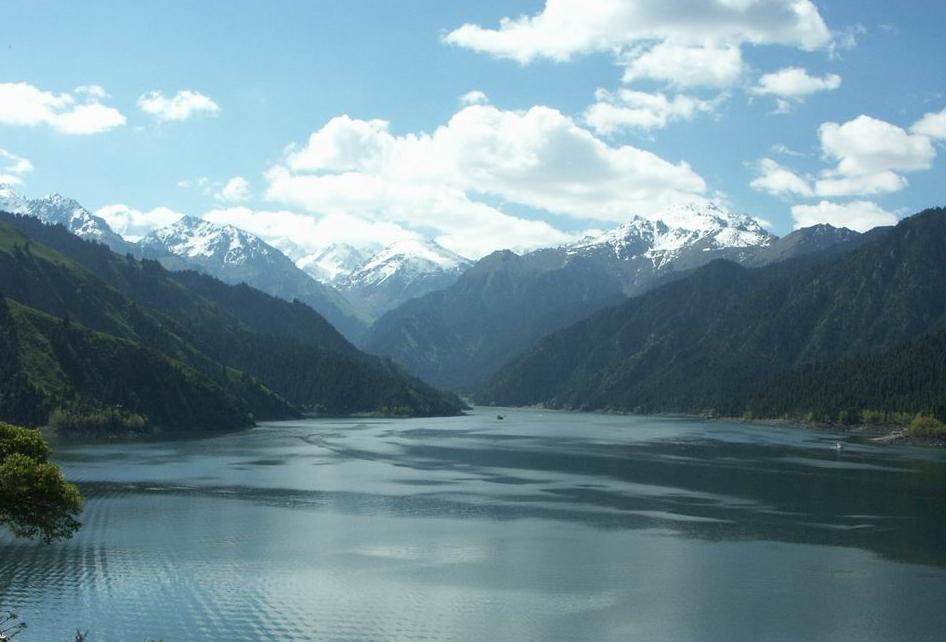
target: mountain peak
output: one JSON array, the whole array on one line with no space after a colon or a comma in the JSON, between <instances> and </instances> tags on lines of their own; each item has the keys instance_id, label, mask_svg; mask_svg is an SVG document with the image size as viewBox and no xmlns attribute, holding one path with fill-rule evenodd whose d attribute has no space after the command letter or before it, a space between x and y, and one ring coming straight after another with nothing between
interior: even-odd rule
<instances>
[{"instance_id":1,"label":"mountain peak","mask_svg":"<svg viewBox=\"0 0 946 642\"><path fill-rule=\"evenodd\" d=\"M748 216L736 214L714 203L684 203L672 205L648 217L635 216L622 225L598 235L587 237L564 247L566 253L586 255L606 251L626 261L640 256L651 259L656 266L678 257L683 252L689 249L701 252L734 248L766 247L776 239L754 219Z\"/></svg>"},{"instance_id":2,"label":"mountain peak","mask_svg":"<svg viewBox=\"0 0 946 642\"><path fill-rule=\"evenodd\" d=\"M334 283L355 271L367 260L367 255L361 250L347 243L336 242L324 247L317 252L304 256L296 261L296 265L317 280L328 283Z\"/></svg>"},{"instance_id":3,"label":"mountain peak","mask_svg":"<svg viewBox=\"0 0 946 642\"><path fill-rule=\"evenodd\" d=\"M247 262L253 256L274 256L280 253L255 236L231 225L221 225L197 217L185 215L173 223L153 231L141 241L142 246L152 250L161 249L171 254L187 258L215 258L227 264L239 264Z\"/></svg>"},{"instance_id":4,"label":"mountain peak","mask_svg":"<svg viewBox=\"0 0 946 642\"><path fill-rule=\"evenodd\" d=\"M10 183L0 183L0 211L5 211L17 214L28 214L28 201L18 192L17 192L14 185Z\"/></svg>"}]
</instances>

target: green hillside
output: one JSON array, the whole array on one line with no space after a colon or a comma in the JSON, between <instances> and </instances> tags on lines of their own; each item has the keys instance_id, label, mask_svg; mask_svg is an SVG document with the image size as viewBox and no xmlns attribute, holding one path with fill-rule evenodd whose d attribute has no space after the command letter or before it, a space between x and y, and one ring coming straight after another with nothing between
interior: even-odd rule
<instances>
[{"instance_id":1,"label":"green hillside","mask_svg":"<svg viewBox=\"0 0 946 642\"><path fill-rule=\"evenodd\" d=\"M455 414L461 407L459 400L405 375L389 363L359 352L319 315L301 303L282 301L244 285L230 286L203 274L169 272L153 261L140 261L116 255L103 246L79 239L58 226L47 226L31 218L0 214L0 289L6 300L3 328L11 357L5 360L0 403L0 418L32 425L45 423L56 408L83 413L140 415L147 426L169 429L232 428L248 425L254 418L288 417L309 410L335 414L376 413L415 415Z\"/></svg>"}]
</instances>

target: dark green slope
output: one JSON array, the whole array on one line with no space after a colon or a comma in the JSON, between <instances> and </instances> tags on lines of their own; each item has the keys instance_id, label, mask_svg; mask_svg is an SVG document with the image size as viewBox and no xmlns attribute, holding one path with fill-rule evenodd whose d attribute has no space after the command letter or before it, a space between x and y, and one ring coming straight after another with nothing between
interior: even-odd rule
<instances>
[{"instance_id":1,"label":"dark green slope","mask_svg":"<svg viewBox=\"0 0 946 642\"><path fill-rule=\"evenodd\" d=\"M290 416L297 409L310 409L337 414L372 412L423 415L455 414L462 407L458 400L405 375L383 360L360 353L319 315L302 304L283 301L245 286L229 286L203 274L169 272L153 261L139 261L111 253L104 247L78 239L59 226L45 226L30 218L1 215L0 220L0 292L23 305L92 330L154 350L227 390L238 384L244 388L232 393L242 417L246 408L257 417ZM91 399L100 405L113 403L102 394ZM270 403L273 398L280 399L276 408Z\"/></svg>"},{"instance_id":2,"label":"dark green slope","mask_svg":"<svg viewBox=\"0 0 946 642\"><path fill-rule=\"evenodd\" d=\"M780 376L804 366L888 351L942 327L946 314L946 211L938 209L921 213L836 260L791 261L753 270L718 261L684 278L546 338L497 375L477 394L478 401L511 404L547 403L554 406L627 410L742 413L751 399Z\"/></svg>"},{"instance_id":3,"label":"dark green slope","mask_svg":"<svg viewBox=\"0 0 946 642\"><path fill-rule=\"evenodd\" d=\"M293 408L283 400L236 372L223 372L216 381L185 365L139 343L92 331L2 298L0 302L0 331L6 371L0 375L0 387L7 395L0 403L4 419L32 425L45 423L52 410L65 408L83 415L116 408L145 417L150 425L167 430L209 430L253 425L253 418L282 417L295 414Z\"/></svg>"},{"instance_id":4,"label":"dark green slope","mask_svg":"<svg viewBox=\"0 0 946 642\"><path fill-rule=\"evenodd\" d=\"M811 364L778 377L769 385L757 387L749 397L746 408L750 416L800 418L822 422L896 422L898 415L928 414L946 421L946 330L941 330L883 353L863 355L832 362Z\"/></svg>"}]
</instances>

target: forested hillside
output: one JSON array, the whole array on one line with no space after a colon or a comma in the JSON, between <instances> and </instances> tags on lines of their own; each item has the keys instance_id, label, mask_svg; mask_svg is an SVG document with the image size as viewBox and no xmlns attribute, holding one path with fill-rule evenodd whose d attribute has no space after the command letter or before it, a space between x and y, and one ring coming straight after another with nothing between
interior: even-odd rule
<instances>
[{"instance_id":1,"label":"forested hillside","mask_svg":"<svg viewBox=\"0 0 946 642\"><path fill-rule=\"evenodd\" d=\"M299 302L286 302L245 286L230 286L203 274L168 272L157 263L118 256L100 245L82 240L58 226L47 226L32 218L0 214L0 290L6 298L3 330L11 357L3 365L0 417L22 423L43 424L54 409L107 414L117 407L137 425L139 414L147 425L166 428L235 427L263 417L285 417L307 410L338 414L366 412L424 415L457 413L461 403L400 372L394 365L359 352L319 315ZM197 416L190 400L207 398ZM135 363L144 364L139 379L132 378Z\"/></svg>"},{"instance_id":2,"label":"forested hillside","mask_svg":"<svg viewBox=\"0 0 946 642\"><path fill-rule=\"evenodd\" d=\"M942 329L946 320L946 211L934 208L910 218L851 252L829 260L801 259L752 270L722 260L695 271L693 275L611 309L544 339L492 379L477 395L479 401L507 404L546 404L558 407L643 411L717 412L731 416L751 412L767 416L814 413L836 419L843 412L896 409L941 412L943 403L936 337L923 338ZM907 376L931 381L906 384L902 394L887 399L885 391L894 390L898 377ZM903 369L907 357L923 368Z\"/></svg>"}]
</instances>

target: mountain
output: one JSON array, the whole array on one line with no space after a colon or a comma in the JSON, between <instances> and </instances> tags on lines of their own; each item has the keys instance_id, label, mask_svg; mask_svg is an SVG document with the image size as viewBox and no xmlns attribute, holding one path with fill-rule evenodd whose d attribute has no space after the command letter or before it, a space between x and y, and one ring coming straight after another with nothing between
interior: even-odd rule
<instances>
[{"instance_id":1,"label":"mountain","mask_svg":"<svg viewBox=\"0 0 946 642\"><path fill-rule=\"evenodd\" d=\"M492 253L464 272L454 285L406 303L382 316L373 326L365 346L368 351L392 357L421 378L455 390L472 391L515 355L548 333L561 329L597 311L720 257L746 261L777 241L750 217L737 215L715 205L684 205L668 209L659 216L648 218L635 217L617 229L557 248L542 249L520 256L507 251Z\"/></svg>"},{"instance_id":2,"label":"mountain","mask_svg":"<svg viewBox=\"0 0 946 642\"><path fill-rule=\"evenodd\" d=\"M35 216L49 225L60 224L80 238L105 244L115 252L124 253L132 251L134 246L112 231L105 220L91 213L74 200L54 193L38 199L27 199L18 194L10 185L0 185L0 211Z\"/></svg>"},{"instance_id":3,"label":"mountain","mask_svg":"<svg viewBox=\"0 0 946 642\"><path fill-rule=\"evenodd\" d=\"M0 286L4 306L0 320L5 359L0 370L0 419L36 424L54 412L112 417L117 413L173 430L240 427L255 418L287 417L306 409L335 414L362 412L426 415L456 414L461 406L457 398L445 395L406 375L390 363L358 351L315 311L298 301L290 303L243 284L234 287L200 272L168 272L158 262L114 254L102 245L83 241L60 226L47 226L34 217L0 214Z\"/></svg>"},{"instance_id":4,"label":"mountain","mask_svg":"<svg viewBox=\"0 0 946 642\"><path fill-rule=\"evenodd\" d=\"M375 318L409 300L450 286L471 265L470 261L430 240L406 239L395 243L383 249L346 274L340 272L334 282L355 307ZM336 249L331 256L349 258L355 256L350 252L341 256Z\"/></svg>"},{"instance_id":5,"label":"mountain","mask_svg":"<svg viewBox=\"0 0 946 642\"><path fill-rule=\"evenodd\" d=\"M740 261L776 242L776 237L767 232L753 218L737 215L711 203L707 204L681 204L666 209L654 218L634 217L628 222L612 230L596 236L592 236L561 248L568 256L582 256L622 279L625 293L632 295L652 284L654 275L662 272L686 270L717 258L729 258Z\"/></svg>"},{"instance_id":6,"label":"mountain","mask_svg":"<svg viewBox=\"0 0 946 642\"><path fill-rule=\"evenodd\" d=\"M174 223L149 233L138 243L138 252L141 257L159 260L167 268L172 270L197 269L232 284L244 283L287 301L297 299L320 313L348 338L356 340L365 332L365 324L348 302L334 289L318 282L300 269L286 255L257 237L234 226L217 224L194 217L186 216Z\"/></svg>"},{"instance_id":7,"label":"mountain","mask_svg":"<svg viewBox=\"0 0 946 642\"><path fill-rule=\"evenodd\" d=\"M543 339L494 376L476 396L479 401L503 404L546 404L558 407L644 411L716 412L737 416L749 410L771 415L785 411L834 413L890 409L870 407L884 399L877 390L900 388L900 399L910 399L914 413L942 407L943 398L904 395L904 355L933 369L910 372L909 381L943 377L935 351L943 342L934 335L946 328L946 210L934 208L902 221L894 228L880 231L847 253L834 253L828 260L816 254L750 270L729 261L716 261L683 278L619 305ZM924 341L920 348L904 348L909 342ZM874 372L863 373L864 367L876 367Z\"/></svg>"},{"instance_id":8,"label":"mountain","mask_svg":"<svg viewBox=\"0 0 946 642\"><path fill-rule=\"evenodd\" d=\"M740 263L749 266L760 266L814 254L829 255L832 249L846 251L855 245L866 241L888 228L876 228L866 235L846 228L838 228L825 223L809 227L796 230L766 246L759 247L755 252Z\"/></svg>"},{"instance_id":9,"label":"mountain","mask_svg":"<svg viewBox=\"0 0 946 642\"><path fill-rule=\"evenodd\" d=\"M341 279L349 275L363 265L369 257L366 253L348 244L342 243L333 243L314 254L304 255L296 260L296 265L308 274L321 282L335 285Z\"/></svg>"}]
</instances>

